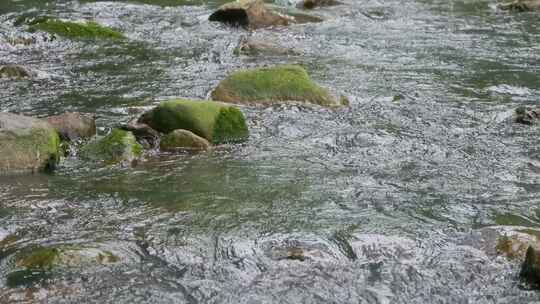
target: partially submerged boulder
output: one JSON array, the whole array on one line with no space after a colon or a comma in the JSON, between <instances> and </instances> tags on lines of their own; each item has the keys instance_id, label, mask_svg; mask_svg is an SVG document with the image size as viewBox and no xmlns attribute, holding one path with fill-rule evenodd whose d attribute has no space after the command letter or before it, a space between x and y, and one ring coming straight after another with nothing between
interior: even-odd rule
<instances>
[{"instance_id":1,"label":"partially submerged boulder","mask_svg":"<svg viewBox=\"0 0 540 304\"><path fill-rule=\"evenodd\" d=\"M249 104L272 104L288 102L293 102L310 103L325 106L337 106L341 104L326 90L311 80L306 70L299 66L295 65L281 65L272 67L247 70L243 70L231 73L227 78L220 82L219 86L210 94L213 100L232 103Z\"/></svg>"},{"instance_id":2,"label":"partially submerged boulder","mask_svg":"<svg viewBox=\"0 0 540 304\"><path fill-rule=\"evenodd\" d=\"M528 247L526 254L525 260L522 265L521 271L520 272L520 276L528 282L536 287L540 287L540 246L536 245L532 245Z\"/></svg>"},{"instance_id":3,"label":"partially submerged boulder","mask_svg":"<svg viewBox=\"0 0 540 304\"><path fill-rule=\"evenodd\" d=\"M336 0L303 0L298 3L297 4L297 8L306 9L313 9L317 7L329 6L333 6L342 4L342 3Z\"/></svg>"},{"instance_id":4,"label":"partially submerged boulder","mask_svg":"<svg viewBox=\"0 0 540 304\"><path fill-rule=\"evenodd\" d=\"M286 26L295 21L292 18L276 12L266 5L263 0L240 0L228 3L223 5L209 17L209 21L215 21L224 23L235 26L241 26L247 28L254 29L273 26Z\"/></svg>"},{"instance_id":5,"label":"partially submerged boulder","mask_svg":"<svg viewBox=\"0 0 540 304\"><path fill-rule=\"evenodd\" d=\"M208 150L210 147L210 143L206 139L199 136L187 130L179 129L173 131L162 137L160 144L160 149L164 151L187 150Z\"/></svg>"},{"instance_id":6,"label":"partially submerged boulder","mask_svg":"<svg viewBox=\"0 0 540 304\"><path fill-rule=\"evenodd\" d=\"M520 12L529 11L540 10L540 0L514 0L516 1L506 2L498 5L498 8L502 10L516 11Z\"/></svg>"},{"instance_id":7,"label":"partially submerged boulder","mask_svg":"<svg viewBox=\"0 0 540 304\"><path fill-rule=\"evenodd\" d=\"M139 122L137 118L130 120L126 125L122 125L120 128L124 130L132 132L135 136L138 142L142 144L146 148L155 148L160 140L160 134L155 130L146 124Z\"/></svg>"},{"instance_id":8,"label":"partially submerged boulder","mask_svg":"<svg viewBox=\"0 0 540 304\"><path fill-rule=\"evenodd\" d=\"M29 69L23 66L19 65L3 65L5 66L0 66L0 78L15 79L26 79L33 78L36 74Z\"/></svg>"},{"instance_id":9,"label":"partially submerged boulder","mask_svg":"<svg viewBox=\"0 0 540 304\"><path fill-rule=\"evenodd\" d=\"M54 128L47 122L39 119L10 113L0 113L0 174L5 174L25 172L33 172L53 169L56 165L59 159L59 151L60 139L58 134Z\"/></svg>"},{"instance_id":10,"label":"partially submerged boulder","mask_svg":"<svg viewBox=\"0 0 540 304\"><path fill-rule=\"evenodd\" d=\"M92 160L98 161L102 161L108 164L112 164L126 161L130 162L136 159L142 155L143 148L136 140L134 134L128 131L119 129L113 129L109 135L89 143L82 148L80 152L82 157Z\"/></svg>"},{"instance_id":11,"label":"partially submerged boulder","mask_svg":"<svg viewBox=\"0 0 540 304\"><path fill-rule=\"evenodd\" d=\"M513 118L515 122L523 124L531 125L539 122L540 118L540 108L533 108L533 109L522 107L518 107L514 112Z\"/></svg>"},{"instance_id":12,"label":"partially submerged boulder","mask_svg":"<svg viewBox=\"0 0 540 304\"><path fill-rule=\"evenodd\" d=\"M250 37L242 36L240 39L238 44L234 51L234 55L246 55L250 56L263 55L277 56L278 55L284 56L289 55L299 55L302 53L291 48L287 48L274 44L266 42L268 41L258 40Z\"/></svg>"},{"instance_id":13,"label":"partially submerged boulder","mask_svg":"<svg viewBox=\"0 0 540 304\"><path fill-rule=\"evenodd\" d=\"M30 30L35 31L42 31L72 39L106 39L119 40L125 38L123 34L112 29L101 25L93 21L85 22L80 22L66 21L55 19L43 18L43 19L32 23L30 26Z\"/></svg>"},{"instance_id":14,"label":"partially submerged boulder","mask_svg":"<svg viewBox=\"0 0 540 304\"><path fill-rule=\"evenodd\" d=\"M94 115L84 114L76 112L67 112L62 114L48 117L47 120L58 132L63 139L67 140L72 141L80 139L90 138L96 134L96 128L95 117Z\"/></svg>"},{"instance_id":15,"label":"partially submerged boulder","mask_svg":"<svg viewBox=\"0 0 540 304\"><path fill-rule=\"evenodd\" d=\"M178 129L188 130L212 143L217 144L229 142L235 142L244 140L250 135L247 126L244 116L238 108L221 103L210 101L198 101L181 99L163 102L155 108L142 115L139 121L162 133L168 133Z\"/></svg>"}]
</instances>

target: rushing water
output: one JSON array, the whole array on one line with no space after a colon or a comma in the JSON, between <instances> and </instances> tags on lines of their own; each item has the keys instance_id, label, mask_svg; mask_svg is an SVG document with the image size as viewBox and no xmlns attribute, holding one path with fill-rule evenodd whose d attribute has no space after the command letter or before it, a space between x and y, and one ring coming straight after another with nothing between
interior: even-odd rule
<instances>
[{"instance_id":1,"label":"rushing water","mask_svg":"<svg viewBox=\"0 0 540 304\"><path fill-rule=\"evenodd\" d=\"M338 110L293 106L242 109L248 118L251 136L247 143L222 147L208 153L171 155L150 154L135 167L101 167L72 158L65 159L56 173L47 175L0 177L0 239L14 233L18 239L0 260L0 302L94 303L529 303L540 300L540 293L521 287L518 262L493 255L492 246L480 233L483 227L495 225L522 225L540 228L540 128L511 123L512 110L518 106L536 104L540 99L540 13L498 13L495 1L449 0L344 0L345 5L313 11L327 20L322 23L256 31L252 34L304 52L302 56L235 57L231 52L245 31L207 22L208 15L223 1L72 1L0 0L0 63L19 63L40 71L35 81L0 81L0 110L41 116L69 111L96 112L101 133L136 115L132 109L176 97L206 98L210 90L233 69L283 63L301 63L319 83L350 98L351 107ZM34 245L97 244L121 254L121 263L65 271L44 284L10 289L3 278L13 267L13 255ZM13 23L22 14L51 15L74 20L91 18L122 31L129 38L126 42L52 40L36 33L34 44L11 46L4 42L11 37L31 35ZM287 258L288 251L302 249L303 258Z\"/></svg>"}]
</instances>

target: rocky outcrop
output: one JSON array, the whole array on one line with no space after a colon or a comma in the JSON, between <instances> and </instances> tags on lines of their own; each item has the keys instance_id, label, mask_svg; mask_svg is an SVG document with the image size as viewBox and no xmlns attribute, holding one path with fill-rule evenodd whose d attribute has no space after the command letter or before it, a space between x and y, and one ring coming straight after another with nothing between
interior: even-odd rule
<instances>
[{"instance_id":1,"label":"rocky outcrop","mask_svg":"<svg viewBox=\"0 0 540 304\"><path fill-rule=\"evenodd\" d=\"M160 143L160 148L162 151L166 151L189 150L204 151L210 149L210 143L206 139L199 136L187 130L179 129L171 132L162 137Z\"/></svg>"},{"instance_id":2,"label":"rocky outcrop","mask_svg":"<svg viewBox=\"0 0 540 304\"><path fill-rule=\"evenodd\" d=\"M48 117L47 120L57 131L63 139L71 141L82 139L90 138L96 134L96 130L95 115L84 114L75 112L67 112L62 114Z\"/></svg>"},{"instance_id":3,"label":"rocky outcrop","mask_svg":"<svg viewBox=\"0 0 540 304\"><path fill-rule=\"evenodd\" d=\"M220 82L219 86L210 94L213 100L233 103L257 105L264 104L271 104L292 102L309 103L324 106L337 106L341 104L328 91L311 80L307 72L302 67L295 65L280 65L272 67L237 71L230 74L227 78Z\"/></svg>"},{"instance_id":4,"label":"rocky outcrop","mask_svg":"<svg viewBox=\"0 0 540 304\"><path fill-rule=\"evenodd\" d=\"M119 129L113 129L110 134L102 138L94 140L83 147L80 152L81 156L84 158L96 161L102 161L108 164L113 164L126 161L129 162L139 158L142 154L143 147L137 142L133 133Z\"/></svg>"},{"instance_id":5,"label":"rocky outcrop","mask_svg":"<svg viewBox=\"0 0 540 304\"><path fill-rule=\"evenodd\" d=\"M60 139L58 134L54 128L47 122L39 119L25 116L8 113L0 113L0 174L22 173L27 172L33 172L53 169L56 165L59 159L59 151Z\"/></svg>"},{"instance_id":6,"label":"rocky outcrop","mask_svg":"<svg viewBox=\"0 0 540 304\"><path fill-rule=\"evenodd\" d=\"M163 102L155 108L143 114L139 121L162 133L169 133L178 129L182 129L190 131L214 144L243 141L248 137L249 133L244 116L238 108L221 103L210 101L185 100L181 99Z\"/></svg>"}]
</instances>

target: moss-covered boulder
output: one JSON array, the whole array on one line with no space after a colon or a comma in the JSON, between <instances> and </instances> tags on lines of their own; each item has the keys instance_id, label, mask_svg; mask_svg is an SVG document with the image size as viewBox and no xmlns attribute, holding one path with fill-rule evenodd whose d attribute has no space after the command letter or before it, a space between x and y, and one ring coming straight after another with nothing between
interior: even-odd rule
<instances>
[{"instance_id":1,"label":"moss-covered boulder","mask_svg":"<svg viewBox=\"0 0 540 304\"><path fill-rule=\"evenodd\" d=\"M73 141L73 140L89 138L96 134L96 128L95 117L94 115L78 113L79 112L67 112L62 114L48 117L47 120L57 131L63 139Z\"/></svg>"},{"instance_id":2,"label":"moss-covered boulder","mask_svg":"<svg viewBox=\"0 0 540 304\"><path fill-rule=\"evenodd\" d=\"M112 164L127 161L133 161L142 155L143 148L136 140L134 134L128 131L119 129L113 129L110 134L102 138L93 141L84 146L81 150L81 156L84 158L97 161L102 161L108 164Z\"/></svg>"},{"instance_id":3,"label":"moss-covered boulder","mask_svg":"<svg viewBox=\"0 0 540 304\"><path fill-rule=\"evenodd\" d=\"M217 144L229 142L235 142L244 140L250 135L247 126L244 115L238 108L228 105L211 101L177 100L163 102L155 108L142 115L139 121L148 125L159 132L168 133L178 129L188 130L212 143Z\"/></svg>"},{"instance_id":4,"label":"moss-covered boulder","mask_svg":"<svg viewBox=\"0 0 540 304\"><path fill-rule=\"evenodd\" d=\"M210 147L210 143L206 139L199 136L187 130L179 129L171 132L162 137L160 143L160 149L163 151L190 150L208 150Z\"/></svg>"},{"instance_id":5,"label":"moss-covered boulder","mask_svg":"<svg viewBox=\"0 0 540 304\"><path fill-rule=\"evenodd\" d=\"M506 2L498 5L499 9L504 10L523 12L526 11L533 11L540 10L540 0L514 0L516 1Z\"/></svg>"},{"instance_id":6,"label":"moss-covered boulder","mask_svg":"<svg viewBox=\"0 0 540 304\"><path fill-rule=\"evenodd\" d=\"M263 0L239 0L222 5L217 11L210 15L209 20L212 21L216 21L235 26L241 26L247 28L254 29L272 26L285 26L294 22L293 18L284 15L276 12L266 5Z\"/></svg>"},{"instance_id":7,"label":"moss-covered boulder","mask_svg":"<svg viewBox=\"0 0 540 304\"><path fill-rule=\"evenodd\" d=\"M55 19L44 18L32 23L29 28L32 31L43 31L52 34L72 39L106 39L119 40L124 39L124 35L121 33L92 21L86 22L80 22L66 21Z\"/></svg>"},{"instance_id":8,"label":"moss-covered boulder","mask_svg":"<svg viewBox=\"0 0 540 304\"><path fill-rule=\"evenodd\" d=\"M0 113L0 174L4 174L33 172L53 169L56 165L59 159L59 151L60 139L58 134L54 128L47 122L39 119L10 113Z\"/></svg>"},{"instance_id":9,"label":"moss-covered boulder","mask_svg":"<svg viewBox=\"0 0 540 304\"><path fill-rule=\"evenodd\" d=\"M212 99L224 102L246 104L272 104L288 102L288 101L295 102L310 103L325 106L336 106L340 104L328 91L311 80L306 70L299 66L295 65L282 65L272 67L238 71L231 74L218 85L218 86L211 94Z\"/></svg>"},{"instance_id":10,"label":"moss-covered boulder","mask_svg":"<svg viewBox=\"0 0 540 304\"><path fill-rule=\"evenodd\" d=\"M0 66L0 78L13 79L27 79L35 77L35 73L29 69L23 66L17 65L3 65L5 66Z\"/></svg>"}]
</instances>

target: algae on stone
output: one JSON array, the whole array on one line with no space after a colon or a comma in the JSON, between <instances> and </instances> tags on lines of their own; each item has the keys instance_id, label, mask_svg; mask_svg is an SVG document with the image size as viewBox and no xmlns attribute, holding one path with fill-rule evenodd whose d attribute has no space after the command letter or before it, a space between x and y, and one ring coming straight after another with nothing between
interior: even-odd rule
<instances>
[{"instance_id":1,"label":"algae on stone","mask_svg":"<svg viewBox=\"0 0 540 304\"><path fill-rule=\"evenodd\" d=\"M106 163L115 163L123 161L131 161L142 155L142 147L136 140L135 136L131 132L119 129L114 129L110 134L100 139L94 141L88 144L81 149L81 156L88 159L95 160L100 160Z\"/></svg>"},{"instance_id":2,"label":"algae on stone","mask_svg":"<svg viewBox=\"0 0 540 304\"><path fill-rule=\"evenodd\" d=\"M180 130L175 130L162 137L160 143L160 149L164 151L172 151L180 149L199 150L208 150L210 147L210 143L206 139L199 136L187 130L179 129Z\"/></svg>"},{"instance_id":3,"label":"algae on stone","mask_svg":"<svg viewBox=\"0 0 540 304\"><path fill-rule=\"evenodd\" d=\"M28 255L24 256L17 260L16 265L20 267L24 267L28 269L49 269L53 267L56 260L58 259L60 251L56 248L40 248L35 249Z\"/></svg>"},{"instance_id":4,"label":"algae on stone","mask_svg":"<svg viewBox=\"0 0 540 304\"><path fill-rule=\"evenodd\" d=\"M41 171L42 170L53 169L59 160L59 151L60 139L58 134L51 125L46 122L39 119L8 113L0 113L0 174Z\"/></svg>"},{"instance_id":5,"label":"algae on stone","mask_svg":"<svg viewBox=\"0 0 540 304\"><path fill-rule=\"evenodd\" d=\"M148 112L142 115L139 121L148 125L159 132L168 133L178 129L182 129L190 131L202 137L215 144L242 141L248 137L249 133L244 116L238 108L228 105L211 101L205 101L183 100L182 99L163 102L155 108Z\"/></svg>"},{"instance_id":6,"label":"algae on stone","mask_svg":"<svg viewBox=\"0 0 540 304\"><path fill-rule=\"evenodd\" d=\"M306 70L299 66L295 65L281 65L272 67L238 71L231 74L218 85L218 86L211 94L212 99L225 102L247 104L272 104L290 101L299 102L311 103L324 106L336 106L340 103L332 97L328 91L311 80Z\"/></svg>"},{"instance_id":7,"label":"algae on stone","mask_svg":"<svg viewBox=\"0 0 540 304\"><path fill-rule=\"evenodd\" d=\"M117 40L125 38L123 34L112 29L101 25L95 22L91 21L85 23L68 21L64 21L56 19L46 19L30 25L30 30L34 31L38 30L47 32L51 34L54 34L68 38L75 39L110 39Z\"/></svg>"}]
</instances>

